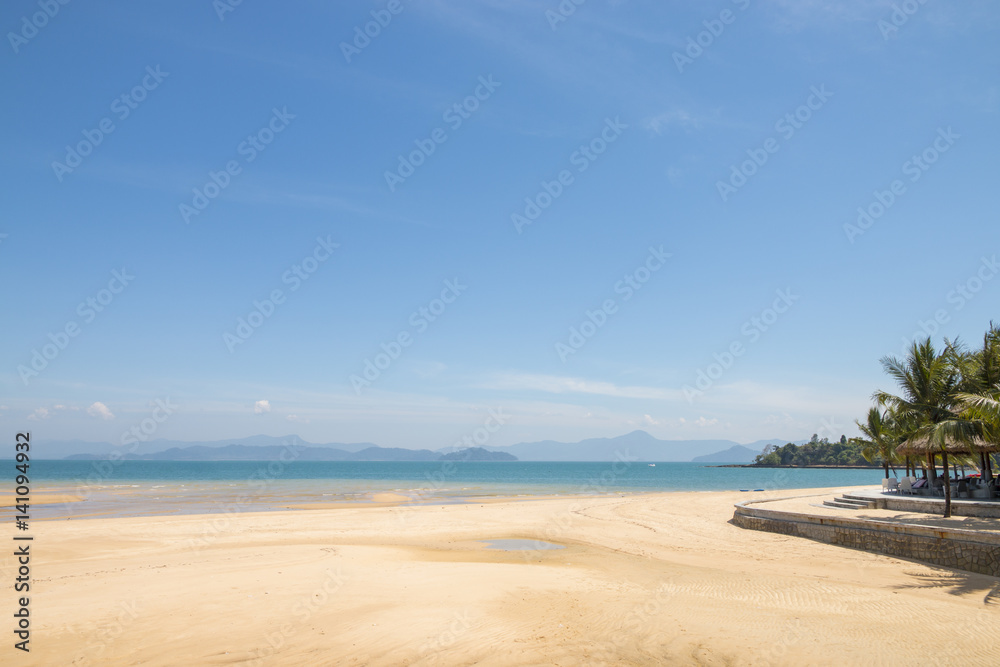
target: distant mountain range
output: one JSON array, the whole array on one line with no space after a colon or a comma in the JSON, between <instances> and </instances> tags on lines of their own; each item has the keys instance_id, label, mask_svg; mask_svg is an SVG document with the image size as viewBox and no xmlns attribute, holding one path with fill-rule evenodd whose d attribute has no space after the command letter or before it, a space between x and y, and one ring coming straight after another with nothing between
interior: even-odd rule
<instances>
[{"instance_id":1,"label":"distant mountain range","mask_svg":"<svg viewBox=\"0 0 1000 667\"><path fill-rule=\"evenodd\" d=\"M279 451L287 444L318 449L335 449L345 453L355 453L371 448L379 448L372 442L354 443L333 443L319 444L306 442L297 435L282 436L257 435L243 438L209 441L181 441L161 439L142 441L126 445L115 445L109 442L88 442L77 440L40 442L38 458L59 459L86 452L102 459L113 451L125 452L129 451L137 456L128 458L140 458L144 455L164 452L173 449L185 449L195 447L201 447L217 449L235 445L257 448L277 447ZM346 460L333 458L328 460Z\"/></svg>"},{"instance_id":2,"label":"distant mountain range","mask_svg":"<svg viewBox=\"0 0 1000 667\"><path fill-rule=\"evenodd\" d=\"M516 457L506 453L489 451L481 448L471 448L443 454L424 449L386 448L374 446L353 452L327 447L304 446L301 440L294 444L290 438L288 444L276 445L253 445L232 444L221 446L198 445L187 447L173 447L163 451L144 454L125 453L122 457L126 460L169 461L264 461L268 460L297 461L517 461ZM63 460L102 460L108 455L86 454L69 455Z\"/></svg>"},{"instance_id":3,"label":"distant mountain range","mask_svg":"<svg viewBox=\"0 0 1000 667\"><path fill-rule=\"evenodd\" d=\"M729 440L660 440L640 429L614 438L593 438L574 443L564 443L553 441L521 443L507 447L490 448L510 453L525 461L596 461L603 462L630 457L626 460L658 462L689 462L700 456L712 455L740 444ZM754 452L754 456L768 444L787 444L785 440L774 439L754 442L743 446Z\"/></svg>"},{"instance_id":4,"label":"distant mountain range","mask_svg":"<svg viewBox=\"0 0 1000 667\"><path fill-rule=\"evenodd\" d=\"M108 442L58 441L41 442L33 450L40 459L102 460L115 451L122 453L127 460L207 461L212 460L275 460L290 446L296 447L296 461L423 461L456 460L588 461L607 462L616 460L662 462L748 463L768 444L782 445L789 441L780 439L762 440L744 445L728 440L659 440L641 429L615 438L593 438L574 443L547 441L521 443L505 447L472 448L456 451L451 446L437 450L382 447L369 443L345 443L313 444L294 436L278 437L262 435L233 440L194 442L171 441L161 439L142 442L130 453L124 453L133 447L117 447Z\"/></svg>"}]
</instances>

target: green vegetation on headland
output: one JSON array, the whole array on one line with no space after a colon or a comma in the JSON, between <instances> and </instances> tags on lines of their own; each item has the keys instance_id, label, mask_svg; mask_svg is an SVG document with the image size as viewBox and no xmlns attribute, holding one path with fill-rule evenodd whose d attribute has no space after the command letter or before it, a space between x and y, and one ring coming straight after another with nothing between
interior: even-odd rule
<instances>
[{"instance_id":1,"label":"green vegetation on headland","mask_svg":"<svg viewBox=\"0 0 1000 667\"><path fill-rule=\"evenodd\" d=\"M881 467L876 463L872 463L864 457L861 444L844 436L838 441L831 442L826 438L819 439L815 433L809 442L802 445L790 443L783 446L768 445L755 459L752 465L760 467Z\"/></svg>"}]
</instances>

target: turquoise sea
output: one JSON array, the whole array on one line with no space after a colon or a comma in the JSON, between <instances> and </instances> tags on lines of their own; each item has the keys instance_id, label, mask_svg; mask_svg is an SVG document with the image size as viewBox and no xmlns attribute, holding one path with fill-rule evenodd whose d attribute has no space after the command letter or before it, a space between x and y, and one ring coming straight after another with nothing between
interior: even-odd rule
<instances>
[{"instance_id":1,"label":"turquoise sea","mask_svg":"<svg viewBox=\"0 0 1000 667\"><path fill-rule=\"evenodd\" d=\"M373 495L391 493L405 498L404 502L426 504L469 502L496 496L522 497L579 494L597 495L657 492L747 490L748 496L758 491L866 485L879 486L882 475L881 469L770 469L713 467L719 464L663 462L651 466L645 462L349 462L260 461L173 462L165 461L37 461L31 463L33 493L69 493L85 499L81 502L35 506L38 518L281 510L291 504L374 501Z\"/></svg>"}]
</instances>

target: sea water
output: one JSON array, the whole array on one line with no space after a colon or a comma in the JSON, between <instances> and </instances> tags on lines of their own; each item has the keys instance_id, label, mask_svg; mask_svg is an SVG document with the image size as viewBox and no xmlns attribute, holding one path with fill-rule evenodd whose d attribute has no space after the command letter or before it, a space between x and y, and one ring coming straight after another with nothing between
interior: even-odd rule
<instances>
[{"instance_id":1,"label":"sea water","mask_svg":"<svg viewBox=\"0 0 1000 667\"><path fill-rule=\"evenodd\" d=\"M497 496L528 498L539 496L582 494L592 495L666 492L764 490L879 485L882 469L776 468L721 467L717 464L662 462L650 467L647 462L365 462L248 461L84 461L40 460L32 462L33 493L64 493L86 499L81 503L60 503L59 507L36 505L39 516L120 516L132 514L168 514L286 509L290 505L312 505L323 503L380 501L377 494L392 494L396 499L419 504L466 502Z\"/></svg>"}]
</instances>

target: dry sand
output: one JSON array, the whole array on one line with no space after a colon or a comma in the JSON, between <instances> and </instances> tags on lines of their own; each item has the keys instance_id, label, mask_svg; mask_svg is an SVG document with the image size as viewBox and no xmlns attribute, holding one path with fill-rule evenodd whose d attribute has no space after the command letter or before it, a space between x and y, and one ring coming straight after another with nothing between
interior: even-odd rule
<instances>
[{"instance_id":1,"label":"dry sand","mask_svg":"<svg viewBox=\"0 0 1000 667\"><path fill-rule=\"evenodd\" d=\"M730 523L734 504L749 494L719 492L516 501L469 505L366 507L247 514L48 521L33 523L32 652L14 652L10 635L0 654L2 664L65 665L276 665L891 664L997 664L1000 659L1000 580L768 533L743 530ZM567 546L559 551L488 551L480 541L501 538L543 539ZM5 581L13 581L13 558L3 559ZM4 607L10 625L13 593L8 586Z\"/></svg>"}]
</instances>

